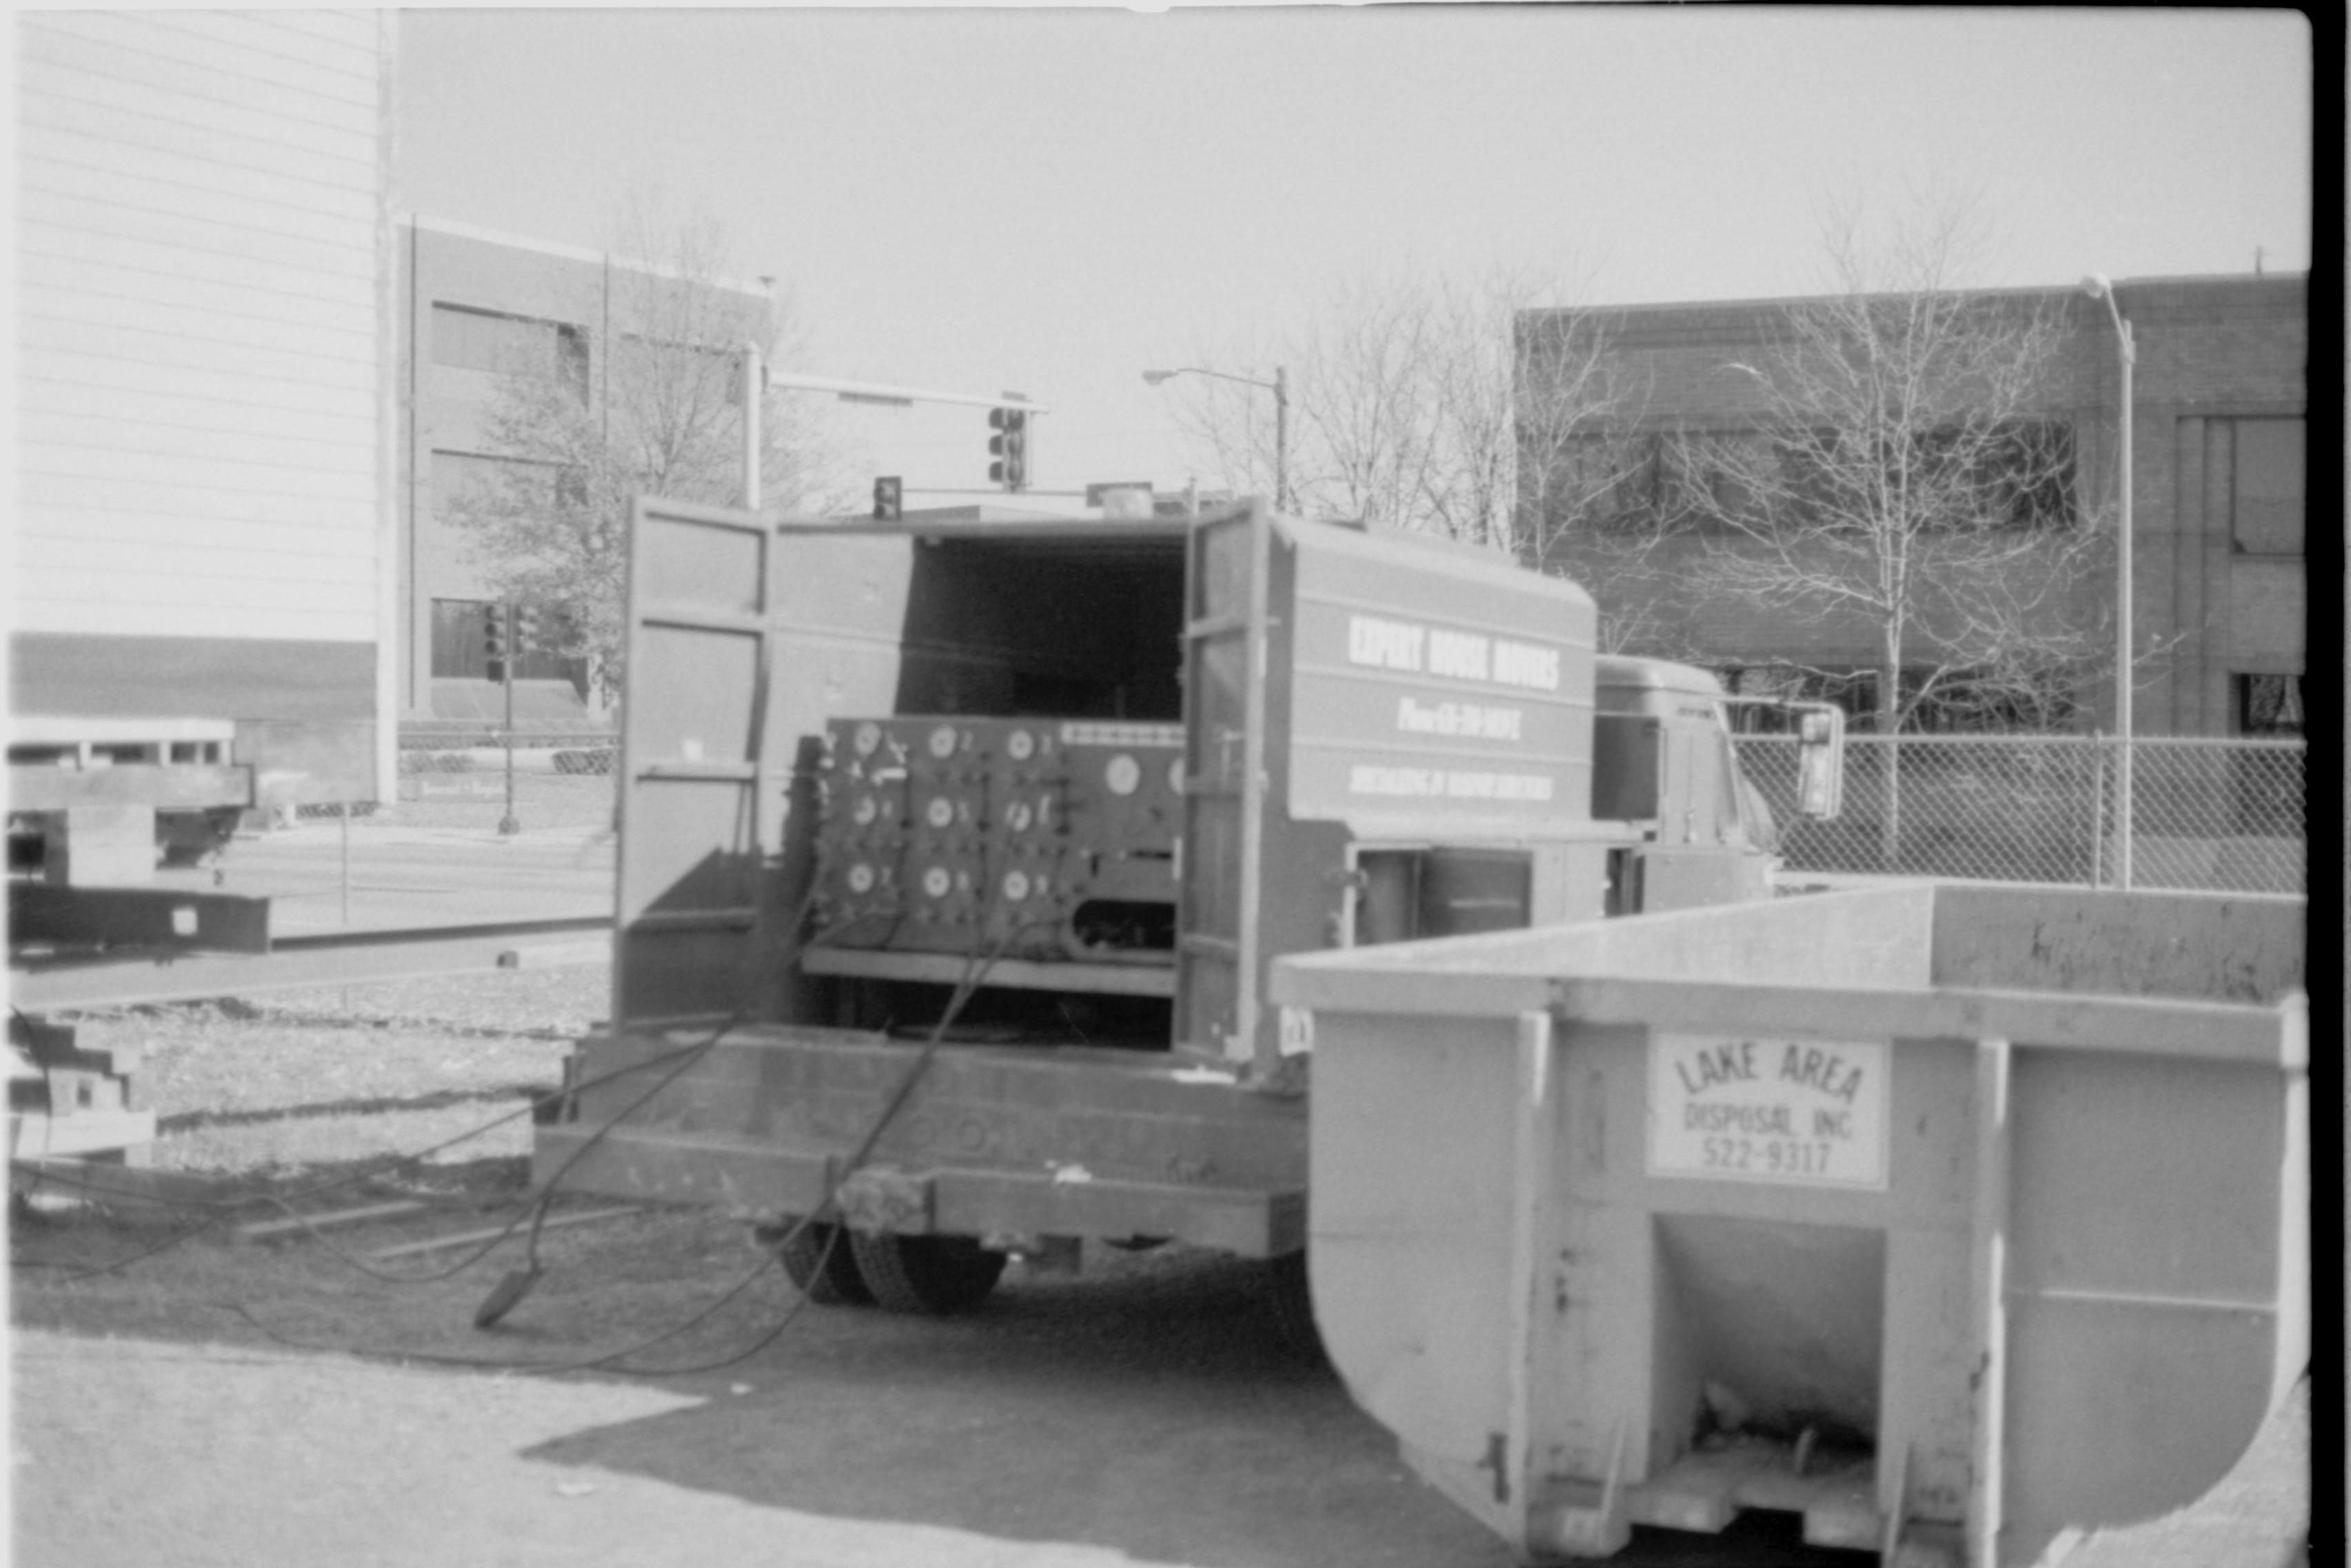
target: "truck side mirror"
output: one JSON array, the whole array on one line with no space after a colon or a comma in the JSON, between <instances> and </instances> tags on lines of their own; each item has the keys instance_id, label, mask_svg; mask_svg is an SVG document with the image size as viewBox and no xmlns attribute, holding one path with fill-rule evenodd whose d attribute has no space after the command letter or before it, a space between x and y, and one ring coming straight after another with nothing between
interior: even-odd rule
<instances>
[{"instance_id":1,"label":"truck side mirror","mask_svg":"<svg viewBox=\"0 0 2351 1568\"><path fill-rule=\"evenodd\" d=\"M1844 715L1841 710L1823 705L1805 708L1800 715L1797 801L1799 813L1806 817L1826 820L1835 819L1841 810L1844 742Z\"/></svg>"}]
</instances>

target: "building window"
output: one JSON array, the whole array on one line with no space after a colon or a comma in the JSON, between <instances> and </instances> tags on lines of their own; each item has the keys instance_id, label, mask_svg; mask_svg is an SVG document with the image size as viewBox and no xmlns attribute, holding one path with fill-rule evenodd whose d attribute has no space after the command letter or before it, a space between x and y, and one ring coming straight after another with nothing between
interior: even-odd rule
<instances>
[{"instance_id":1,"label":"building window","mask_svg":"<svg viewBox=\"0 0 2351 1568\"><path fill-rule=\"evenodd\" d=\"M2307 833L2306 751L2298 747L2242 747L2227 752L2235 833L2294 839ZM2301 675L2241 672L2233 677L2236 728L2240 735L2268 740L2300 740L2305 736Z\"/></svg>"},{"instance_id":2,"label":"building window","mask_svg":"<svg viewBox=\"0 0 2351 1568\"><path fill-rule=\"evenodd\" d=\"M664 402L683 401L700 406L739 406L741 400L741 358L738 350L628 333L619 337L611 367L614 375L638 389L655 389Z\"/></svg>"},{"instance_id":3,"label":"building window","mask_svg":"<svg viewBox=\"0 0 2351 1568\"><path fill-rule=\"evenodd\" d=\"M2301 675L2295 674L2240 673L2233 677L2236 732L2241 736L2279 739L2300 739L2305 736Z\"/></svg>"},{"instance_id":4,"label":"building window","mask_svg":"<svg viewBox=\"0 0 2351 1568\"><path fill-rule=\"evenodd\" d=\"M438 680L490 680L496 677L487 650L488 612L494 601L437 598L432 601L432 678ZM521 654L514 672L517 680L564 680L585 691L586 660L535 649Z\"/></svg>"},{"instance_id":5,"label":"building window","mask_svg":"<svg viewBox=\"0 0 2351 1568\"><path fill-rule=\"evenodd\" d=\"M1905 487L1922 498L1915 526L1923 533L1973 529L2061 529L2077 522L2075 441L2071 424L2053 421L2008 421L1995 426L1950 426L1917 432L1896 450L1871 451L1847 431L1658 432L1580 441L1561 460L1558 489L1562 504L1604 533L1653 533L1830 529L1881 515L1886 494ZM1887 483L1899 464L1905 484Z\"/></svg>"},{"instance_id":6,"label":"building window","mask_svg":"<svg viewBox=\"0 0 2351 1568\"><path fill-rule=\"evenodd\" d=\"M577 472L546 463L465 452L437 451L432 453L431 483L434 514L448 520L468 510L498 513L526 509L552 513L560 505L584 504L584 492Z\"/></svg>"},{"instance_id":7,"label":"building window","mask_svg":"<svg viewBox=\"0 0 2351 1568\"><path fill-rule=\"evenodd\" d=\"M2305 480L2305 421L2300 419L2247 419L2233 421L2234 446L2231 527L2233 550L2245 555L2298 556L2304 553Z\"/></svg>"},{"instance_id":8,"label":"building window","mask_svg":"<svg viewBox=\"0 0 2351 1568\"><path fill-rule=\"evenodd\" d=\"M437 303L432 308L432 360L438 367L560 381L584 399L588 389L588 351L585 335L580 328L559 322Z\"/></svg>"}]
</instances>

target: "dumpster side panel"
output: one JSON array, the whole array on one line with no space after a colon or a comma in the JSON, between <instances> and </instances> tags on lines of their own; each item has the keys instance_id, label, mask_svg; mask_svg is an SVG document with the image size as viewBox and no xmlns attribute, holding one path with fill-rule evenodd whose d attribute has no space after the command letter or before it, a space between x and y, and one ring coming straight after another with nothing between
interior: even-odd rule
<instances>
[{"instance_id":1,"label":"dumpster side panel","mask_svg":"<svg viewBox=\"0 0 2351 1568\"><path fill-rule=\"evenodd\" d=\"M1455 1499L1467 1507L1492 1506L1495 1475L1479 1476L1481 1463L1500 1468L1493 1448L1504 1430L1510 1397L1512 1126L1516 1116L1515 1023L1511 1017L1433 1020L1351 1014L1330 1016L1346 1069L1316 1080L1312 1119L1311 1283L1324 1344L1358 1404L1397 1434L1434 1481L1449 1473L1473 1493Z\"/></svg>"},{"instance_id":2,"label":"dumpster side panel","mask_svg":"<svg viewBox=\"0 0 2351 1568\"><path fill-rule=\"evenodd\" d=\"M2027 1561L2057 1529L2129 1522L2182 1506L2209 1490L2241 1457L2270 1406L2280 1352L2291 1355L2301 1303L2280 1299L2288 1219L2288 1097L2274 1068L2018 1048L2015 1065L2007 1377L2006 1560Z\"/></svg>"}]
</instances>

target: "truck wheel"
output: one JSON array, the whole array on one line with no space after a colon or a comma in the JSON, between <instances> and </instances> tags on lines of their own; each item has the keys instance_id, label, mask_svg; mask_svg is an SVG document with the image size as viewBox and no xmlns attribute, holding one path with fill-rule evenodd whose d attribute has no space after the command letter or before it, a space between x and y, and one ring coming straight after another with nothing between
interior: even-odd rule
<instances>
[{"instance_id":1,"label":"truck wheel","mask_svg":"<svg viewBox=\"0 0 2351 1568\"><path fill-rule=\"evenodd\" d=\"M811 1303L820 1305L870 1305L876 1300L859 1270L850 1235L837 1224L811 1223L794 1232L795 1220L787 1220L778 1226L762 1227L758 1235L764 1243L778 1246L781 1263L789 1278Z\"/></svg>"},{"instance_id":2,"label":"truck wheel","mask_svg":"<svg viewBox=\"0 0 2351 1568\"><path fill-rule=\"evenodd\" d=\"M1320 1363L1328 1359L1315 1322L1304 1250L1278 1256L1270 1262L1267 1277L1267 1297L1280 1344L1301 1359Z\"/></svg>"},{"instance_id":3,"label":"truck wheel","mask_svg":"<svg viewBox=\"0 0 2351 1568\"><path fill-rule=\"evenodd\" d=\"M994 1288L1007 1262L1005 1254L982 1249L972 1238L949 1236L873 1234L852 1231L849 1237L860 1274L875 1300L888 1311L944 1315L975 1308Z\"/></svg>"}]
</instances>

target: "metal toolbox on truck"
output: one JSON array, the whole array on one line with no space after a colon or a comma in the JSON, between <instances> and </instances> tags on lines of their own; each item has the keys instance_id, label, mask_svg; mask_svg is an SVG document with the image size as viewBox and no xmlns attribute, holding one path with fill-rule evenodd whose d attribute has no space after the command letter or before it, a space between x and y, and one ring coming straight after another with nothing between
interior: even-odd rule
<instances>
[{"instance_id":1,"label":"metal toolbox on truck","mask_svg":"<svg viewBox=\"0 0 2351 1568\"><path fill-rule=\"evenodd\" d=\"M2060 1532L2148 1519L2195 1501L2231 1468L2309 1357L2307 1019L2303 899L1915 885L1281 960L1270 999L1312 1015L1310 1273L1322 1335L1357 1401L1395 1432L1415 1468L1532 1561L1618 1550L1635 1523L1716 1531L1744 1507L1799 1511L1813 1542L1880 1550L1887 1562L2028 1565Z\"/></svg>"}]
</instances>

